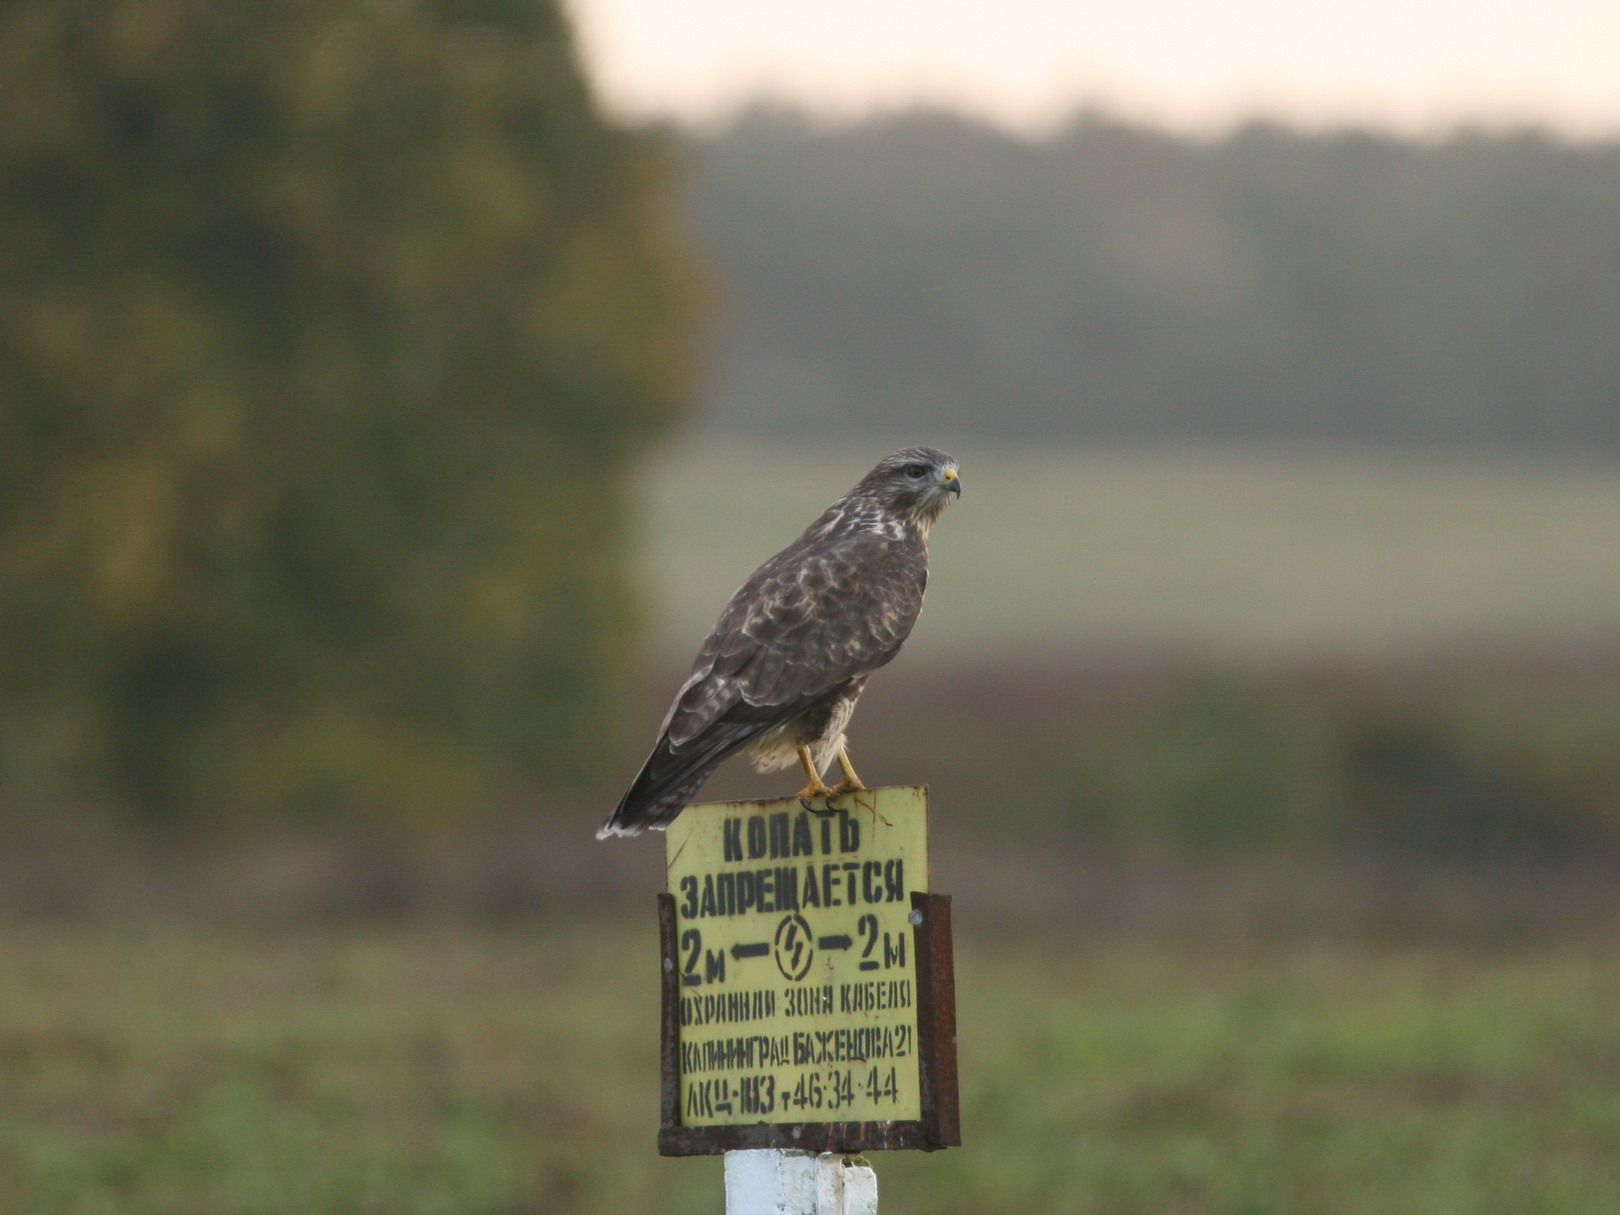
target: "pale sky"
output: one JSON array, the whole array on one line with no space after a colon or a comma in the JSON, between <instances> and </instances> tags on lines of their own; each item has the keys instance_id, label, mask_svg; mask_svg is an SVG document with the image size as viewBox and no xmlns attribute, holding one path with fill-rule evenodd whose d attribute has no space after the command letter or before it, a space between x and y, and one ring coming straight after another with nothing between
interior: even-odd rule
<instances>
[{"instance_id":1,"label":"pale sky","mask_svg":"<svg viewBox=\"0 0 1620 1215\"><path fill-rule=\"evenodd\" d=\"M713 121L747 100L769 96L841 118L923 102L937 103L1037 132L1092 101L1122 116L1212 132L1256 114L1312 126L1352 123L1431 134L1461 123L1493 126L1538 123L1577 136L1620 136L1620 0L1221 0L646 0L565 0L575 17L587 61L604 101L623 116Z\"/></svg>"}]
</instances>

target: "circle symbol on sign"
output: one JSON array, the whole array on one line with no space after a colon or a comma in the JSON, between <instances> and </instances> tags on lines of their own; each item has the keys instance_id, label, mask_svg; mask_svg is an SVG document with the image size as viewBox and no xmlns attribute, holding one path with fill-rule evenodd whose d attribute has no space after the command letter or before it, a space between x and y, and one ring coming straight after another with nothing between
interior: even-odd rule
<instances>
[{"instance_id":1,"label":"circle symbol on sign","mask_svg":"<svg viewBox=\"0 0 1620 1215\"><path fill-rule=\"evenodd\" d=\"M779 969L786 979L794 981L800 980L808 973L814 953L813 937L806 921L799 914L790 914L781 920L775 933L773 953Z\"/></svg>"}]
</instances>

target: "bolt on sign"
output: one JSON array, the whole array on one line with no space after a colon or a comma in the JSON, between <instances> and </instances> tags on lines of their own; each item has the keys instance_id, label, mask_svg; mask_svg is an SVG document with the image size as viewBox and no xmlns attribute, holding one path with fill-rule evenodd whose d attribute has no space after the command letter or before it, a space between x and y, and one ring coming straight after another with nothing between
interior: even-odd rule
<instances>
[{"instance_id":1,"label":"bolt on sign","mask_svg":"<svg viewBox=\"0 0 1620 1215\"><path fill-rule=\"evenodd\" d=\"M667 828L667 892L659 896L663 978L663 1104L659 1148L664 1155L695 1155L754 1148L797 1148L825 1153L897 1148L935 1149L959 1144L949 897L928 893L926 789L906 785L823 798L690 805Z\"/></svg>"}]
</instances>

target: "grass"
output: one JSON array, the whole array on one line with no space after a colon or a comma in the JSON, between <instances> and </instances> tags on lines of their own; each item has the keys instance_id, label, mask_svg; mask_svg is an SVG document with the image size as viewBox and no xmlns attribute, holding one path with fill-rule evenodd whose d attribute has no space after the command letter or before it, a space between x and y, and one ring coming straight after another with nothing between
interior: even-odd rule
<instances>
[{"instance_id":1,"label":"grass","mask_svg":"<svg viewBox=\"0 0 1620 1215\"><path fill-rule=\"evenodd\" d=\"M1354 652L1445 643L1582 643L1620 633L1620 569L1612 539L1620 530L1620 478L1612 464L1573 456L1515 460L1491 455L1392 453L1336 447L1063 449L989 447L981 441L950 445L963 462L965 494L934 535L934 579L913 648L942 658L969 650L1099 651L1113 646L1265 656L1323 649ZM727 447L711 441L661 456L641 480L649 581L657 593L651 619L663 649L684 661L742 579L860 476L887 445L856 442L826 447L750 445Z\"/></svg>"},{"instance_id":2,"label":"grass","mask_svg":"<svg viewBox=\"0 0 1620 1215\"><path fill-rule=\"evenodd\" d=\"M40 1215L480 1215L716 1212L721 1205L717 1160L663 1160L654 1155L656 1008L651 923L485 929L409 928L248 934L196 926L0 929L0 1209ZM1620 1190L1620 971L1611 945L1488 955L1440 947L1377 952L1277 946L1253 952L1087 943L1079 937L1045 940L969 939L959 944L966 1148L935 1155L878 1155L886 1214L1383 1215L1608 1215Z\"/></svg>"}]
</instances>

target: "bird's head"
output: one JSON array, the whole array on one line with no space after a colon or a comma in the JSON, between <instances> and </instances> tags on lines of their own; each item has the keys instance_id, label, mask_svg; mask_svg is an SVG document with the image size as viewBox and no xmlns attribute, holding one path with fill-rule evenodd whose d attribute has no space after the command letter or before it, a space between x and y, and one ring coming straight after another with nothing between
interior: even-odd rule
<instances>
[{"instance_id":1,"label":"bird's head","mask_svg":"<svg viewBox=\"0 0 1620 1215\"><path fill-rule=\"evenodd\" d=\"M946 506L962 493L958 461L940 450L923 447L901 449L882 460L857 486L858 493L876 502L885 513L915 520L925 534Z\"/></svg>"}]
</instances>

